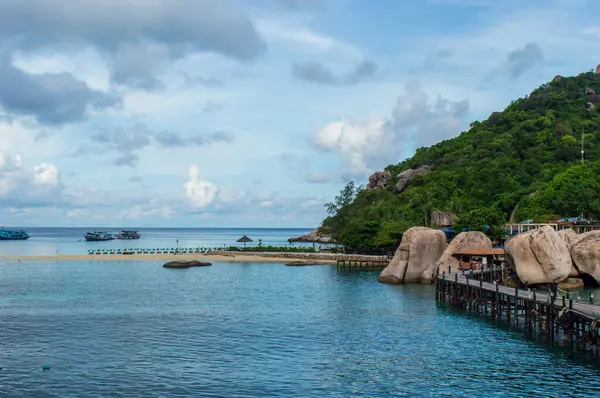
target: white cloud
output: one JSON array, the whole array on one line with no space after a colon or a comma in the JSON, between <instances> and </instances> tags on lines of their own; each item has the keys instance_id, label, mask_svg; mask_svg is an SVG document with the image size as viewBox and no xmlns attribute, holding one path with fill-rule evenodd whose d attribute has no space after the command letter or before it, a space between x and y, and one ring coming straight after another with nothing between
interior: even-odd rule
<instances>
[{"instance_id":1,"label":"white cloud","mask_svg":"<svg viewBox=\"0 0 600 398\"><path fill-rule=\"evenodd\" d=\"M353 173L362 173L368 170L368 165L374 156L376 157L389 148L390 141L393 137L391 130L385 128L385 120L373 120L364 124L351 122L347 120L342 120L329 123L316 133L314 140L317 147L338 152L343 162L344 172Z\"/></svg>"},{"instance_id":2,"label":"white cloud","mask_svg":"<svg viewBox=\"0 0 600 398\"><path fill-rule=\"evenodd\" d=\"M20 207L30 204L40 204L52 202L57 202L62 199L61 194L64 187L60 180L60 174L58 168L52 164L46 163L42 163L29 168L24 165L20 155L12 155L0 149L0 198L6 202L11 202Z\"/></svg>"},{"instance_id":3,"label":"white cloud","mask_svg":"<svg viewBox=\"0 0 600 398\"><path fill-rule=\"evenodd\" d=\"M429 145L444 139L457 135L466 124L464 120L469 107L469 101L451 101L438 96L433 102L419 84L414 82L406 85L406 94L399 97L388 119L375 119L364 123L351 121L344 119L328 123L315 134L313 143L319 148L336 152L342 160L342 174L353 175L365 174L399 159L404 151L414 150L418 146Z\"/></svg>"},{"instance_id":4,"label":"white cloud","mask_svg":"<svg viewBox=\"0 0 600 398\"><path fill-rule=\"evenodd\" d=\"M211 204L217 196L218 190L214 184L202 178L196 165L190 165L188 171L189 181L184 184L185 194L186 198L197 208L204 208Z\"/></svg>"},{"instance_id":5,"label":"white cloud","mask_svg":"<svg viewBox=\"0 0 600 398\"><path fill-rule=\"evenodd\" d=\"M59 171L55 165L46 163L41 163L41 164L34 166L33 173L34 183L38 184L42 184L50 186L57 186L60 182L60 176Z\"/></svg>"}]
</instances>

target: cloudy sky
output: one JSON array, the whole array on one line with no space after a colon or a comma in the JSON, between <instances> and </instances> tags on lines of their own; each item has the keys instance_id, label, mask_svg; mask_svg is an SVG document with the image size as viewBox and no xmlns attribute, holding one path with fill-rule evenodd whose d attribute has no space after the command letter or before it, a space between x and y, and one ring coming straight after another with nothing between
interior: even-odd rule
<instances>
[{"instance_id":1,"label":"cloudy sky","mask_svg":"<svg viewBox=\"0 0 600 398\"><path fill-rule=\"evenodd\" d=\"M64 226L313 227L324 217L324 206L350 179L364 183L370 173L410 156L416 148L458 135L471 121L483 118L557 75L572 75L592 69L600 62L597 5L590 0L372 0L1 0L0 9L0 224L18 226Z\"/></svg>"}]
</instances>

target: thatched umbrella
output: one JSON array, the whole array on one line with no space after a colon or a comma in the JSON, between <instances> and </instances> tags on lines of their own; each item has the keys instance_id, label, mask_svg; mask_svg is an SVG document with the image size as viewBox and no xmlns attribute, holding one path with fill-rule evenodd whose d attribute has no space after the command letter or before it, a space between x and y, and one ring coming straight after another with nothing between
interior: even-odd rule
<instances>
[{"instance_id":1,"label":"thatched umbrella","mask_svg":"<svg viewBox=\"0 0 600 398\"><path fill-rule=\"evenodd\" d=\"M243 241L244 245L244 249L246 247L246 243L249 242L253 242L253 240L247 236L245 235L239 239L235 242L242 243Z\"/></svg>"}]
</instances>

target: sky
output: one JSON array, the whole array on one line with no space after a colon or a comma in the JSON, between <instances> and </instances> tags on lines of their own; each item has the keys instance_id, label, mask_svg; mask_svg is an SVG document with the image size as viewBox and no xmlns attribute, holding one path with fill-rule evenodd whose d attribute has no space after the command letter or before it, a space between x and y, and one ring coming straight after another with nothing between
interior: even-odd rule
<instances>
[{"instance_id":1,"label":"sky","mask_svg":"<svg viewBox=\"0 0 600 398\"><path fill-rule=\"evenodd\" d=\"M597 4L584 0L245 0L1 0L0 5L0 223L9 226L218 227L316 227L326 215L324 207L349 180L364 184L371 173L410 157L417 148L459 135L472 121L484 119L557 75L570 76L593 69L600 63Z\"/></svg>"}]
</instances>

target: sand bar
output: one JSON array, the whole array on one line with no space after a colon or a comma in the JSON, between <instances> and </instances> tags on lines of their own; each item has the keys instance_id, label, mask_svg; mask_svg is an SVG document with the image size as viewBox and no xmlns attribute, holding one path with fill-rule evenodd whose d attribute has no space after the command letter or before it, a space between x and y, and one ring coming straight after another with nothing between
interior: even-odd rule
<instances>
[{"instance_id":1,"label":"sand bar","mask_svg":"<svg viewBox=\"0 0 600 398\"><path fill-rule=\"evenodd\" d=\"M195 260L204 261L227 262L289 262L291 258L281 257L239 254L232 255L210 254L135 254L131 255L113 254L100 255L78 254L64 254L60 255L47 255L25 256L4 256L0 257L0 261L68 261L73 260L84 261L88 260L93 261L97 261L108 260L113 261L117 260L121 261L140 260L162 260L166 261L183 260ZM335 264L335 260L311 260L316 263L325 264Z\"/></svg>"}]
</instances>

